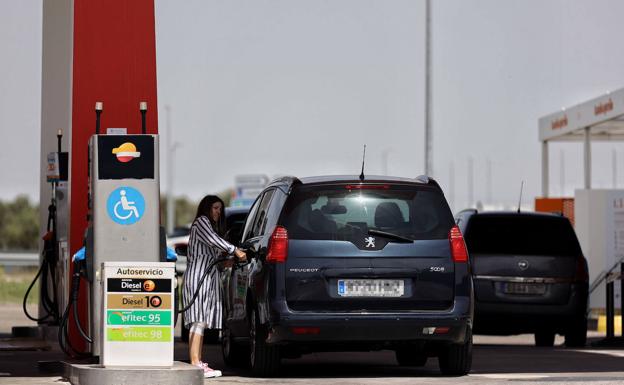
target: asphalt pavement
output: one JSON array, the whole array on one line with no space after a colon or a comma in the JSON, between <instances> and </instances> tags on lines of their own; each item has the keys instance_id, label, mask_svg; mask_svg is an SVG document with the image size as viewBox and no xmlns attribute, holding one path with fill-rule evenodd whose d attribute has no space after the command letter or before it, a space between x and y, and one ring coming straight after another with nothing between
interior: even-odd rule
<instances>
[{"instance_id":1,"label":"asphalt pavement","mask_svg":"<svg viewBox=\"0 0 624 385\"><path fill-rule=\"evenodd\" d=\"M510 337L475 336L473 367L470 375L461 377L446 377L439 374L437 359L431 357L426 366L421 368L411 368L399 367L396 363L393 352L387 351L364 353L320 353L307 355L298 360L284 360L283 370L279 378L263 379L250 377L249 371L224 367L218 345L206 345L204 355L207 362L224 372L224 378L206 380L206 384L212 383L227 384L328 384L459 384L469 385L508 384L512 385L533 384L624 384L624 349L609 349L589 347L582 349L570 349L560 346L562 339L558 337L555 348L537 348L532 346L533 338L530 334ZM34 352L0 352L0 384L67 384L57 375L40 371L38 361L52 361L62 359L62 355L54 350ZM176 342L176 359L185 361L188 357L185 344ZM592 341L599 339L600 334L592 333Z\"/></svg>"}]
</instances>

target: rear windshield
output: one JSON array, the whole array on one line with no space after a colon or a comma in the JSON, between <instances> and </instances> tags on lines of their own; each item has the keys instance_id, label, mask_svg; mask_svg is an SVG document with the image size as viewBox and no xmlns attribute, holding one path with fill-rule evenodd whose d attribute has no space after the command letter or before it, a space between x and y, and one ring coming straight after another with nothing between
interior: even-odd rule
<instances>
[{"instance_id":1,"label":"rear windshield","mask_svg":"<svg viewBox=\"0 0 624 385\"><path fill-rule=\"evenodd\" d=\"M393 233L414 240L425 239L443 239L448 237L448 233L454 222L449 208L443 195L439 190L431 188L401 185L376 185L376 187L357 189L347 185L297 186L290 195L280 221L288 230L289 238L300 239L349 240L367 234L370 229Z\"/></svg>"},{"instance_id":2,"label":"rear windshield","mask_svg":"<svg viewBox=\"0 0 624 385\"><path fill-rule=\"evenodd\" d=\"M541 255L546 256L577 256L581 254L580 246L570 222L565 218L556 217L504 216L487 216L475 215L470 220L465 236L466 243L470 253L487 254Z\"/></svg>"}]
</instances>

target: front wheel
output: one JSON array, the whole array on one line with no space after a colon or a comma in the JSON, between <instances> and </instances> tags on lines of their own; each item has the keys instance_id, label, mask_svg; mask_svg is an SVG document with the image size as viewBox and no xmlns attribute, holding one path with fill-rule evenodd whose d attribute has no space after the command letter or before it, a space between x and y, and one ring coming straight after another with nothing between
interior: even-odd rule
<instances>
[{"instance_id":1,"label":"front wheel","mask_svg":"<svg viewBox=\"0 0 624 385\"><path fill-rule=\"evenodd\" d=\"M461 344L452 344L442 351L438 357L440 370L445 375L461 376L466 374L470 371L472 362L472 330L467 330L465 342Z\"/></svg>"},{"instance_id":2,"label":"front wheel","mask_svg":"<svg viewBox=\"0 0 624 385\"><path fill-rule=\"evenodd\" d=\"M268 335L266 328L262 326L256 309L252 309L250 317L250 366L253 375L257 377L273 377L278 373L281 361L278 347L269 345L265 342Z\"/></svg>"}]
</instances>

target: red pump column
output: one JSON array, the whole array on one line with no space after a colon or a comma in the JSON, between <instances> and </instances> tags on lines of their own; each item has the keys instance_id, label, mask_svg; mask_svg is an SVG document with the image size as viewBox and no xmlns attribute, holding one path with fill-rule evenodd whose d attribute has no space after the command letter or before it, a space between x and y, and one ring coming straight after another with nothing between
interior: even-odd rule
<instances>
[{"instance_id":1,"label":"red pump column","mask_svg":"<svg viewBox=\"0 0 624 385\"><path fill-rule=\"evenodd\" d=\"M43 165L48 152L55 150L54 142L56 130L62 128L69 139L70 159L70 200L69 251L71 256L82 246L84 234L87 227L88 156L88 140L95 132L95 116L94 109L96 101L103 102L104 110L101 116L101 133L106 133L107 128L127 128L128 134L141 134L140 101L146 101L148 105L147 120L147 133L154 134L158 132L154 0L60 0L55 2L43 1L42 124L41 152ZM79 309L83 325L87 325L87 285L82 285L81 301ZM45 173L42 174L41 202L49 202L49 188L45 182ZM76 347L85 347L84 342L73 332L70 337Z\"/></svg>"}]
</instances>

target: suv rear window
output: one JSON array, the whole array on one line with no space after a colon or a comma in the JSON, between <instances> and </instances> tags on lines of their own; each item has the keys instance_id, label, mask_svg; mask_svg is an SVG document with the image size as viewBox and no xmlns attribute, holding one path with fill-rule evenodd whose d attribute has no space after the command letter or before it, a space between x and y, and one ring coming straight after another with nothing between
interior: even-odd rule
<instances>
[{"instance_id":1,"label":"suv rear window","mask_svg":"<svg viewBox=\"0 0 624 385\"><path fill-rule=\"evenodd\" d=\"M355 237L359 238L372 229L388 232L415 240L424 239L443 239L448 237L449 230L454 224L451 212L442 193L438 189L416 186L386 184L388 185L372 185L367 188L356 188L352 185L309 185L297 186L290 195L287 202L280 221L288 230L289 238L296 239L341 240L351 240Z\"/></svg>"},{"instance_id":2,"label":"suv rear window","mask_svg":"<svg viewBox=\"0 0 624 385\"><path fill-rule=\"evenodd\" d=\"M470 253L488 254L562 256L577 256L582 254L577 238L571 225L567 219L558 217L512 215L508 216L498 216L476 215L471 218L465 235L466 243Z\"/></svg>"}]
</instances>

